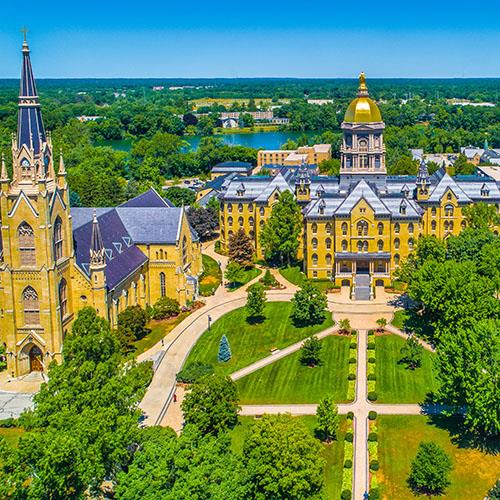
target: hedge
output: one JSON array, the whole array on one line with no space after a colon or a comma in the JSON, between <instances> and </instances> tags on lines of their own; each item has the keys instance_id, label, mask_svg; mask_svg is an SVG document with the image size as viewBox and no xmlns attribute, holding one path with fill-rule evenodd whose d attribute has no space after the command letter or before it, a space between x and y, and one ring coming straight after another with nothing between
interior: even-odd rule
<instances>
[{"instance_id":1,"label":"hedge","mask_svg":"<svg viewBox=\"0 0 500 500\"><path fill-rule=\"evenodd\" d=\"M371 401L376 401L378 397L376 392L374 391L372 391L368 393L368 400Z\"/></svg>"}]
</instances>

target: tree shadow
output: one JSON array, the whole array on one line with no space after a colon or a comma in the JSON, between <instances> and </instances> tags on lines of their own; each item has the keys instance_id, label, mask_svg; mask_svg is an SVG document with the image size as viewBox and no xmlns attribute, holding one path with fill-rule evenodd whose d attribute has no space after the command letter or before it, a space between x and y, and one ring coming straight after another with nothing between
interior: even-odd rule
<instances>
[{"instance_id":1,"label":"tree shadow","mask_svg":"<svg viewBox=\"0 0 500 500\"><path fill-rule=\"evenodd\" d=\"M265 320L267 318L263 315L258 315L260 316L250 316L246 318L246 322L250 325L262 324Z\"/></svg>"}]
</instances>

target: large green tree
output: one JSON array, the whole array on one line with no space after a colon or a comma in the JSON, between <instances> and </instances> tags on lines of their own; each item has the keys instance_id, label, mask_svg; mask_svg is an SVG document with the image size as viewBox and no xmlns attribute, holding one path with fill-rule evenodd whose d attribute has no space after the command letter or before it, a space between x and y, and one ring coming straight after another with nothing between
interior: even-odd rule
<instances>
[{"instance_id":1,"label":"large green tree","mask_svg":"<svg viewBox=\"0 0 500 500\"><path fill-rule=\"evenodd\" d=\"M292 300L292 318L297 324L304 325L312 325L322 323L325 319L327 307L327 300L326 295L310 283L306 282L295 294Z\"/></svg>"},{"instance_id":2,"label":"large green tree","mask_svg":"<svg viewBox=\"0 0 500 500\"><path fill-rule=\"evenodd\" d=\"M266 298L264 286L260 283L255 283L249 287L247 291L247 297L246 310L249 318L262 318L264 314L264 310L266 302Z\"/></svg>"},{"instance_id":3,"label":"large green tree","mask_svg":"<svg viewBox=\"0 0 500 500\"><path fill-rule=\"evenodd\" d=\"M265 224L261 234L261 244L267 259L289 264L296 259L302 227L302 219L301 210L292 193L285 191L279 197L278 202L273 206L270 217Z\"/></svg>"},{"instance_id":4,"label":"large green tree","mask_svg":"<svg viewBox=\"0 0 500 500\"><path fill-rule=\"evenodd\" d=\"M328 442L336 438L339 427L339 420L338 409L332 396L327 396L321 400L317 408L316 417L317 415L317 428L323 437L324 440Z\"/></svg>"}]
</instances>

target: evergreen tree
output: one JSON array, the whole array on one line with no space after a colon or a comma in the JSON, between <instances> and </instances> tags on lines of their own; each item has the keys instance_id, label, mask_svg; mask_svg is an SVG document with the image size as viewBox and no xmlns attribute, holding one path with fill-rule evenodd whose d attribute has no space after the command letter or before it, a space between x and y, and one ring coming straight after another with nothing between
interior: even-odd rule
<instances>
[{"instance_id":1,"label":"evergreen tree","mask_svg":"<svg viewBox=\"0 0 500 500\"><path fill-rule=\"evenodd\" d=\"M418 341L418 340L413 334L407 338L406 345L402 347L400 351L401 356L402 356L400 361L404 363L412 370L416 368L421 366L422 357L424 348Z\"/></svg>"},{"instance_id":2,"label":"evergreen tree","mask_svg":"<svg viewBox=\"0 0 500 500\"><path fill-rule=\"evenodd\" d=\"M317 366L321 364L321 355L322 345L316 336L312 336L305 340L301 349L300 362L305 365L312 367Z\"/></svg>"},{"instance_id":3,"label":"evergreen tree","mask_svg":"<svg viewBox=\"0 0 500 500\"><path fill-rule=\"evenodd\" d=\"M296 292L292 300L292 317L295 322L300 325L310 325L319 324L323 322L325 318L327 305L327 299L325 294L309 283L305 283L300 290Z\"/></svg>"},{"instance_id":4,"label":"evergreen tree","mask_svg":"<svg viewBox=\"0 0 500 500\"><path fill-rule=\"evenodd\" d=\"M228 252L230 261L237 263L244 268L249 268L253 266L254 248L250 239L243 229L241 227L237 232L230 236Z\"/></svg>"},{"instance_id":5,"label":"evergreen tree","mask_svg":"<svg viewBox=\"0 0 500 500\"><path fill-rule=\"evenodd\" d=\"M247 299L246 308L248 317L263 317L264 310L266 302L266 297L264 287L261 283L256 283L248 288L247 295Z\"/></svg>"},{"instance_id":6,"label":"evergreen tree","mask_svg":"<svg viewBox=\"0 0 500 500\"><path fill-rule=\"evenodd\" d=\"M332 396L327 396L321 400L317 408L316 414L318 423L317 428L319 432L323 435L323 439L329 442L336 438L339 426L339 416L337 407Z\"/></svg>"},{"instance_id":7,"label":"evergreen tree","mask_svg":"<svg viewBox=\"0 0 500 500\"><path fill-rule=\"evenodd\" d=\"M226 335L223 335L220 340L218 354L218 361L221 362L226 362L230 360L231 358L231 351L228 339L227 339Z\"/></svg>"},{"instance_id":8,"label":"evergreen tree","mask_svg":"<svg viewBox=\"0 0 500 500\"><path fill-rule=\"evenodd\" d=\"M288 191L284 191L280 196L278 202L273 206L271 214L261 233L261 244L267 260L278 260L282 265L285 261L289 266L291 262L296 259L299 246L299 240L302 229L302 219L301 210L293 195Z\"/></svg>"},{"instance_id":9,"label":"evergreen tree","mask_svg":"<svg viewBox=\"0 0 500 500\"><path fill-rule=\"evenodd\" d=\"M449 474L452 469L452 462L450 458L440 446L434 442L421 442L416 456L411 465L411 472L408 479L409 486L418 494L433 495L442 494L449 485Z\"/></svg>"}]
</instances>

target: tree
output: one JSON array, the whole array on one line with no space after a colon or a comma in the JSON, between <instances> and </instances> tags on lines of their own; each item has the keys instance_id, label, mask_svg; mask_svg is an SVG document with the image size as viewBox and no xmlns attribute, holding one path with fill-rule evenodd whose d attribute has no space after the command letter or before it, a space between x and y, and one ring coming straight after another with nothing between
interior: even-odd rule
<instances>
[{"instance_id":1,"label":"tree","mask_svg":"<svg viewBox=\"0 0 500 500\"><path fill-rule=\"evenodd\" d=\"M409 369L413 370L421 365L424 347L418 342L418 340L413 334L407 338L406 345L402 347L400 351L401 357L400 361L406 364Z\"/></svg>"},{"instance_id":2,"label":"tree","mask_svg":"<svg viewBox=\"0 0 500 500\"><path fill-rule=\"evenodd\" d=\"M462 210L468 225L469 226L475 229L484 230L489 230L500 223L500 218L496 211L495 205L482 202L466 206L464 206Z\"/></svg>"},{"instance_id":3,"label":"tree","mask_svg":"<svg viewBox=\"0 0 500 500\"><path fill-rule=\"evenodd\" d=\"M312 336L305 340L301 349L300 362L304 365L308 366L313 367L317 366L321 364L321 355L322 345L316 336Z\"/></svg>"},{"instance_id":4,"label":"tree","mask_svg":"<svg viewBox=\"0 0 500 500\"><path fill-rule=\"evenodd\" d=\"M254 421L244 442L243 449L243 459L248 474L251 493L248 498L294 498L299 499L312 498L320 492L323 482L323 473L324 461L320 455L320 444L300 420L295 419L289 415L265 415L260 419Z\"/></svg>"},{"instance_id":5,"label":"tree","mask_svg":"<svg viewBox=\"0 0 500 500\"><path fill-rule=\"evenodd\" d=\"M378 326L378 328L377 330L382 333L387 325L387 319L383 317L377 319L376 322Z\"/></svg>"},{"instance_id":6,"label":"tree","mask_svg":"<svg viewBox=\"0 0 500 500\"><path fill-rule=\"evenodd\" d=\"M202 434L219 434L233 427L237 422L237 417L239 409L238 402L238 396L235 383L228 377L223 377L214 374L206 377L197 382L185 396L181 406L184 415L185 423L195 425Z\"/></svg>"},{"instance_id":7,"label":"tree","mask_svg":"<svg viewBox=\"0 0 500 500\"><path fill-rule=\"evenodd\" d=\"M244 113L240 115L240 125L243 127L253 127L255 122L255 121L252 115L248 113Z\"/></svg>"},{"instance_id":8,"label":"tree","mask_svg":"<svg viewBox=\"0 0 500 500\"><path fill-rule=\"evenodd\" d=\"M339 321L339 333L347 335L346 334L351 334L351 327L350 322L348 318L344 318Z\"/></svg>"},{"instance_id":9,"label":"tree","mask_svg":"<svg viewBox=\"0 0 500 500\"><path fill-rule=\"evenodd\" d=\"M196 199L196 194L192 190L188 188L184 188L177 186L172 186L165 191L165 195L172 203L175 207L188 206L193 205Z\"/></svg>"},{"instance_id":10,"label":"tree","mask_svg":"<svg viewBox=\"0 0 500 500\"><path fill-rule=\"evenodd\" d=\"M487 500L500 500L500 479L498 480L497 480L495 484L489 491L487 496Z\"/></svg>"},{"instance_id":11,"label":"tree","mask_svg":"<svg viewBox=\"0 0 500 500\"><path fill-rule=\"evenodd\" d=\"M418 449L417 454L411 465L411 472L408 479L409 486L418 494L433 495L438 495L443 493L450 484L449 475L452 469L452 462L450 458L438 444L434 442L421 442Z\"/></svg>"},{"instance_id":12,"label":"tree","mask_svg":"<svg viewBox=\"0 0 500 500\"><path fill-rule=\"evenodd\" d=\"M187 216L190 224L199 237L202 242L210 240L215 236L219 226L219 220L218 209L211 206L204 207L196 206L191 206L187 212Z\"/></svg>"},{"instance_id":13,"label":"tree","mask_svg":"<svg viewBox=\"0 0 500 500\"><path fill-rule=\"evenodd\" d=\"M230 261L236 262L241 266L245 268L253 267L254 248L250 239L243 229L244 228L239 228L237 232L230 236L229 241L229 245L228 252Z\"/></svg>"},{"instance_id":14,"label":"tree","mask_svg":"<svg viewBox=\"0 0 500 500\"><path fill-rule=\"evenodd\" d=\"M267 260L278 260L282 265L285 261L288 265L296 258L299 245L299 241L302 228L302 219L301 210L293 195L288 191L284 191L279 197L278 201L273 207L270 216L261 233L261 244Z\"/></svg>"},{"instance_id":15,"label":"tree","mask_svg":"<svg viewBox=\"0 0 500 500\"><path fill-rule=\"evenodd\" d=\"M325 294L311 284L306 282L301 289L297 291L292 299L292 318L297 324L304 325L310 325L319 324L323 322L325 318L327 305L327 299Z\"/></svg>"},{"instance_id":16,"label":"tree","mask_svg":"<svg viewBox=\"0 0 500 500\"><path fill-rule=\"evenodd\" d=\"M339 175L340 169L340 160L335 158L330 159L322 161L318 166L321 174L326 175L334 176L335 175Z\"/></svg>"},{"instance_id":17,"label":"tree","mask_svg":"<svg viewBox=\"0 0 500 500\"><path fill-rule=\"evenodd\" d=\"M245 280L245 275L244 270L241 265L236 262L230 261L227 266L224 275L225 279L231 284L241 283Z\"/></svg>"},{"instance_id":18,"label":"tree","mask_svg":"<svg viewBox=\"0 0 500 500\"><path fill-rule=\"evenodd\" d=\"M316 417L317 415L317 429L322 435L324 440L329 441L336 439L339 426L339 420L338 409L332 396L327 396L321 400L317 408Z\"/></svg>"},{"instance_id":19,"label":"tree","mask_svg":"<svg viewBox=\"0 0 500 500\"><path fill-rule=\"evenodd\" d=\"M4 345L2 344L0 344L0 371L1 371L5 370L7 365L6 360L6 350Z\"/></svg>"},{"instance_id":20,"label":"tree","mask_svg":"<svg viewBox=\"0 0 500 500\"><path fill-rule=\"evenodd\" d=\"M218 355L218 361L221 362L226 362L230 360L231 358L231 351L228 339L227 339L226 335L223 335L220 340L219 344Z\"/></svg>"},{"instance_id":21,"label":"tree","mask_svg":"<svg viewBox=\"0 0 500 500\"><path fill-rule=\"evenodd\" d=\"M130 343L143 337L147 333L146 324L148 319L146 311L142 309L138 304L134 306L129 306L118 315L118 333L122 342L126 348L130 345Z\"/></svg>"},{"instance_id":22,"label":"tree","mask_svg":"<svg viewBox=\"0 0 500 500\"><path fill-rule=\"evenodd\" d=\"M475 165L468 162L466 156L462 154L460 154L455 162L453 166L456 174L466 175L470 175L474 173L476 169Z\"/></svg>"},{"instance_id":23,"label":"tree","mask_svg":"<svg viewBox=\"0 0 500 500\"><path fill-rule=\"evenodd\" d=\"M179 302L172 298L166 296L159 298L153 307L153 318L159 320L168 318L180 314L180 309Z\"/></svg>"},{"instance_id":24,"label":"tree","mask_svg":"<svg viewBox=\"0 0 500 500\"><path fill-rule=\"evenodd\" d=\"M263 317L264 310L266 302L266 297L264 287L261 283L255 283L249 287L247 291L247 299L246 308L248 317L258 318L259 317Z\"/></svg>"}]
</instances>

